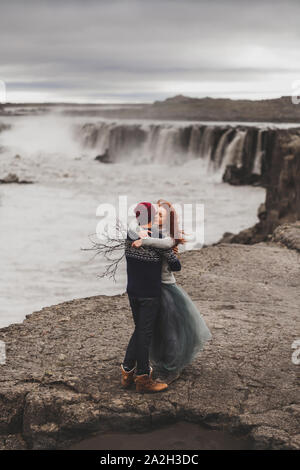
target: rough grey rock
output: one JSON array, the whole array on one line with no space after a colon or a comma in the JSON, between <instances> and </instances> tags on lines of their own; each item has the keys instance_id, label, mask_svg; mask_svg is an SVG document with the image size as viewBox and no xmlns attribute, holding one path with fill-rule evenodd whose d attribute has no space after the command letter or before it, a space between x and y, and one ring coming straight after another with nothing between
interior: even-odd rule
<instances>
[{"instance_id":1,"label":"rough grey rock","mask_svg":"<svg viewBox=\"0 0 300 470\"><path fill-rule=\"evenodd\" d=\"M103 163L111 163L110 157L109 154L109 149L106 149L104 153L101 154L96 156L95 159L95 160L100 162Z\"/></svg>"},{"instance_id":2,"label":"rough grey rock","mask_svg":"<svg viewBox=\"0 0 300 470\"><path fill-rule=\"evenodd\" d=\"M247 172L245 167L240 167L240 168L235 165L227 165L225 171L223 175L222 180L232 185L260 185L262 180L261 175L256 174Z\"/></svg>"},{"instance_id":3,"label":"rough grey rock","mask_svg":"<svg viewBox=\"0 0 300 470\"><path fill-rule=\"evenodd\" d=\"M292 344L299 334L300 278L299 266L300 253L272 242L253 245L222 244L184 253L181 257L183 267L176 280L194 299L211 330L213 337L199 356L163 394L137 394L135 389L123 390L120 384L120 365L133 328L133 322L126 294L111 297L99 296L74 300L45 308L28 316L22 324L15 324L0 330L0 339L6 343L7 364L0 366L0 448L54 449L64 447L93 433L109 431L145 431L176 420L204 423L215 429L227 429L231 432L252 437L256 448L285 449L300 449L300 428L299 366L292 363Z\"/></svg>"},{"instance_id":4,"label":"rough grey rock","mask_svg":"<svg viewBox=\"0 0 300 470\"><path fill-rule=\"evenodd\" d=\"M5 178L0 179L0 184L10 184L14 183L21 184L32 184L33 182L34 181L25 180L21 180L17 175L13 173L9 173L9 174L4 177Z\"/></svg>"},{"instance_id":5,"label":"rough grey rock","mask_svg":"<svg viewBox=\"0 0 300 470\"><path fill-rule=\"evenodd\" d=\"M295 249L300 252L300 220L292 224L284 224L277 227L274 232L272 237L272 241L279 242L291 249Z\"/></svg>"}]
</instances>

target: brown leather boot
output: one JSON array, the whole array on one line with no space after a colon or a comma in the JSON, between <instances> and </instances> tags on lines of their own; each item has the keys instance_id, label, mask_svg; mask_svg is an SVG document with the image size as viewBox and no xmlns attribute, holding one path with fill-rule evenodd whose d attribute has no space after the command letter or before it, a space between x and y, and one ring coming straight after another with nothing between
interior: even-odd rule
<instances>
[{"instance_id":1,"label":"brown leather boot","mask_svg":"<svg viewBox=\"0 0 300 470\"><path fill-rule=\"evenodd\" d=\"M132 385L134 381L134 377L135 367L131 370L130 371L126 371L123 367L123 364L121 364L121 369L122 375L121 380L121 384L123 388L127 388L131 386Z\"/></svg>"},{"instance_id":2,"label":"brown leather boot","mask_svg":"<svg viewBox=\"0 0 300 470\"><path fill-rule=\"evenodd\" d=\"M141 393L148 392L160 392L166 390L168 387L167 383L157 382L152 379L152 367L149 374L137 375L134 379L134 381L136 385L136 391Z\"/></svg>"}]
</instances>

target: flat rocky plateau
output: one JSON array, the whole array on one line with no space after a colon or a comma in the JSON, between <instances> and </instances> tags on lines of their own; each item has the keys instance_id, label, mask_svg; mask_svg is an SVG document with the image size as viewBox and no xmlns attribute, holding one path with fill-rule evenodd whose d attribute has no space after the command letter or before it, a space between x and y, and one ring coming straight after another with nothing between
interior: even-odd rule
<instances>
[{"instance_id":1,"label":"flat rocky plateau","mask_svg":"<svg viewBox=\"0 0 300 470\"><path fill-rule=\"evenodd\" d=\"M152 430L180 420L207 425L212 429L222 429L239 436L250 436L256 449L300 449L300 425L299 366L292 362L293 342L300 338L299 325L300 293L300 252L275 242L263 242L254 245L232 244L224 243L181 254L182 271L177 273L177 282L191 295L211 330L213 337L193 363L186 367L179 379L172 383L165 392L154 394L137 394L134 388L125 391L120 384L120 365L133 328L133 321L126 294L111 297L99 296L74 300L45 308L28 316L22 324L14 324L0 331L0 339L6 343L6 364L0 365L0 449L59 449L94 434L105 432L132 432Z\"/></svg>"}]
</instances>

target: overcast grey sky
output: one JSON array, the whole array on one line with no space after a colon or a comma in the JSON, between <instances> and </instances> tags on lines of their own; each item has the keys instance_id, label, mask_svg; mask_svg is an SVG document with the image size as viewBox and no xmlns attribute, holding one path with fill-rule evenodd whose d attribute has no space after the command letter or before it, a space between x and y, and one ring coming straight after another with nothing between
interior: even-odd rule
<instances>
[{"instance_id":1,"label":"overcast grey sky","mask_svg":"<svg viewBox=\"0 0 300 470\"><path fill-rule=\"evenodd\" d=\"M0 79L6 83L8 101L142 102L148 102L180 94L198 97L265 98L291 95L293 81L300 80L300 0L294 0L127 0L0 0Z\"/></svg>"}]
</instances>

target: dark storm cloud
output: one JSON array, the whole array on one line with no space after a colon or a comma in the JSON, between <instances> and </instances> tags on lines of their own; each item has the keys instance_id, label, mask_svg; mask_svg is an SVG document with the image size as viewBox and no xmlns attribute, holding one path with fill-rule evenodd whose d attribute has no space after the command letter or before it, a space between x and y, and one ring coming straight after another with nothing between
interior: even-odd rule
<instances>
[{"instance_id":1,"label":"dark storm cloud","mask_svg":"<svg viewBox=\"0 0 300 470\"><path fill-rule=\"evenodd\" d=\"M288 1L198 0L88 0L14 1L2 0L0 6L0 79L5 80L8 91L8 98L29 101L33 99L58 100L67 99L109 101L110 97L123 101L136 97L138 101L150 101L180 93L196 96L231 96L240 95L261 96L290 94L292 81L300 78L300 43L298 21L300 10L300 1Z\"/></svg>"}]
</instances>

